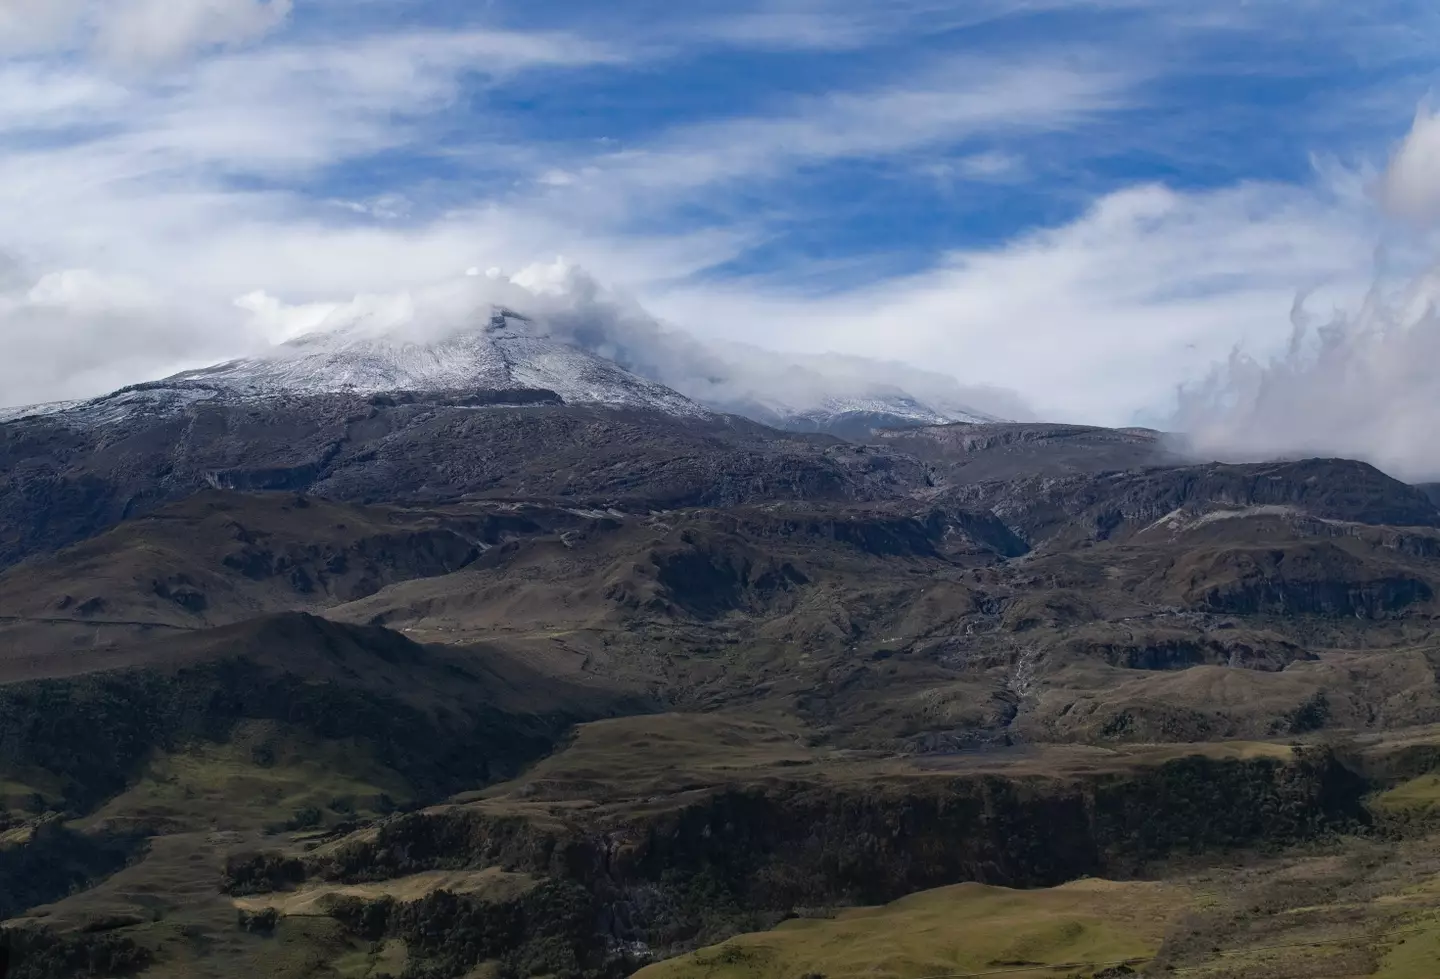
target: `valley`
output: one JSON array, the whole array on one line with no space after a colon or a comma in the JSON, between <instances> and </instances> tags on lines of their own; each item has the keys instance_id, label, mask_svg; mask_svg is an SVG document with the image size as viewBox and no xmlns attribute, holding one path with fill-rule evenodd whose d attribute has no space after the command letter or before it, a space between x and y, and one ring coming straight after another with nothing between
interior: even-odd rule
<instances>
[{"instance_id":1,"label":"valley","mask_svg":"<svg viewBox=\"0 0 1440 979\"><path fill-rule=\"evenodd\" d=\"M0 423L0 913L22 979L70 976L492 977L778 979L962 975L1073 976L1421 977L1437 948L1440 737L1440 512L1427 492L1345 459L1232 464L1185 459L1178 444L1148 431L977 422L876 430L850 441L722 416L567 403L547 397L281 392L163 404L138 390L117 422L100 403Z\"/></svg>"},{"instance_id":2,"label":"valley","mask_svg":"<svg viewBox=\"0 0 1440 979\"><path fill-rule=\"evenodd\" d=\"M482 0L0 0L0 979L1440 979L1440 441L1440 106L1433 97L1440 12L1435 3L1164 3L1127 0L703 0L687 3Z\"/></svg>"}]
</instances>

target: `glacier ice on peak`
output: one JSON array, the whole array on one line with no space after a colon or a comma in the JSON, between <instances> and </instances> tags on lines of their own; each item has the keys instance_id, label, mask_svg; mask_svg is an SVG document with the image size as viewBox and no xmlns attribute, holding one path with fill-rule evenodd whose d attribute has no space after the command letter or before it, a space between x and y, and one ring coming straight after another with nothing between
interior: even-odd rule
<instances>
[{"instance_id":1,"label":"glacier ice on peak","mask_svg":"<svg viewBox=\"0 0 1440 979\"><path fill-rule=\"evenodd\" d=\"M360 322L333 331L304 334L279 346L265 356L238 360L176 375L162 382L167 386L202 385L244 396L261 396L292 392L450 392L483 390L550 389L567 403L651 409L682 416L706 416L714 413L660 384L635 375L614 364L537 330L515 311L497 309L480 328L450 330L422 341L399 334L375 333Z\"/></svg>"},{"instance_id":2,"label":"glacier ice on peak","mask_svg":"<svg viewBox=\"0 0 1440 979\"><path fill-rule=\"evenodd\" d=\"M259 291L237 299L236 306L250 314L253 332L282 342L258 354L179 374L89 404L109 406L99 417L114 418L120 404L147 405L155 411L203 396L264 397L284 393L413 391L443 392L537 388L553 391L569 404L652 409L679 416L702 417L723 411L781 427L818 431L878 425L992 421L996 415L970 406L969 390L950 377L896 364L846 356L785 354L721 340L705 340L662 324L635 302L606 290L584 271L561 260L507 276L498 269L478 270L402 294L360 295L347 302L290 305Z\"/></svg>"}]
</instances>

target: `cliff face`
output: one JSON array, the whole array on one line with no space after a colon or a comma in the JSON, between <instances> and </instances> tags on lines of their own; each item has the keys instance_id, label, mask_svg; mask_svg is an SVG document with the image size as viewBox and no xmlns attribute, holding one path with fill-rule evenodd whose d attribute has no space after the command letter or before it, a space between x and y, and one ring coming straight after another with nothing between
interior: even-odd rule
<instances>
[{"instance_id":1,"label":"cliff face","mask_svg":"<svg viewBox=\"0 0 1440 979\"><path fill-rule=\"evenodd\" d=\"M1069 780L989 776L916 778L860 786L799 782L726 789L654 814L575 821L561 830L463 808L400 817L379 830L373 841L353 842L307 864L308 877L349 882L392 877L424 870L497 866L578 880L623 885L665 880L667 875L708 872L744 887L745 904L772 909L838 903L881 903L915 890L968 881L1019 887L1048 886L1086 875L1128 873L1146 861L1177 853L1296 841L1368 820L1361 799L1373 786L1327 751L1312 748L1295 761L1181 759L1139 772Z\"/></svg>"},{"instance_id":2,"label":"cliff face","mask_svg":"<svg viewBox=\"0 0 1440 979\"><path fill-rule=\"evenodd\" d=\"M1291 761L1182 759L1142 771L1083 779L976 777L894 780L866 786L784 781L715 791L660 812L573 819L565 827L459 808L398 817L367 839L326 848L325 855L287 861L259 854L231 861L230 887L247 892L308 881L372 882L435 869L500 867L549 880L595 910L587 937L576 946L595 969L607 949L643 947L663 956L773 922L800 909L885 902L916 891L970 880L1016 887L1044 887L1086 876L1124 876L1165 857L1299 842L1339 830L1361 828L1370 819L1360 800L1372 786L1326 750L1311 749ZM456 969L473 963L456 950L468 923L499 911L464 897L402 905L388 899L371 905L336 904L337 916L376 935L418 933ZM523 945L519 935L501 954Z\"/></svg>"}]
</instances>

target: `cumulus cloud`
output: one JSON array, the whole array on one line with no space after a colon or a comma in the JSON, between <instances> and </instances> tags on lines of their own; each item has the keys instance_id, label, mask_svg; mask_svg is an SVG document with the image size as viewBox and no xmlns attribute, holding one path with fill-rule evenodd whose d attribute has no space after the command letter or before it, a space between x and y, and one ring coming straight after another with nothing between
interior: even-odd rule
<instances>
[{"instance_id":1,"label":"cumulus cloud","mask_svg":"<svg viewBox=\"0 0 1440 979\"><path fill-rule=\"evenodd\" d=\"M1417 480L1440 480L1440 377L1440 263L1422 258L1434 238L1397 239L1398 247L1380 250L1374 280L1362 298L1327 315L1313 312L1314 303L1303 295L1294 305L1289 343L1268 358L1236 350L1201 382L1181 388L1174 427L1187 433L1198 453L1237 458L1316 455L1353 457L1369 461L1397 476ZM1440 118L1422 109L1379 182L1380 201L1391 216L1423 228L1440 221Z\"/></svg>"},{"instance_id":2,"label":"cumulus cloud","mask_svg":"<svg viewBox=\"0 0 1440 979\"><path fill-rule=\"evenodd\" d=\"M580 267L562 260L531 265L510 276L495 268L392 294L367 294L343 302L287 304L265 293L250 294L237 303L250 314L250 333L287 341L317 333L337 333L429 343L485 324L496 307L511 310L527 318L531 329L615 362L638 375L663 383L694 399L728 411L772 421L846 401L908 395L943 413L975 413L1007 418L1029 418L1030 409L1017 395L998 386L963 386L951 376L899 363L829 354L783 354L746 344L703 338L655 319L638 301L607 288Z\"/></svg>"},{"instance_id":3,"label":"cumulus cloud","mask_svg":"<svg viewBox=\"0 0 1440 979\"><path fill-rule=\"evenodd\" d=\"M1423 107L1418 112L1411 130L1394 155L1380 185L1381 199L1389 214L1406 221L1424 225L1432 225L1440 221L1440 113Z\"/></svg>"},{"instance_id":4,"label":"cumulus cloud","mask_svg":"<svg viewBox=\"0 0 1440 979\"><path fill-rule=\"evenodd\" d=\"M1440 320L1433 305L1440 292L1440 280L1433 271L1396 295L1377 288L1356 311L1338 314L1317 328L1301 313L1285 353L1264 360L1237 352L1204 382L1181 389L1175 426L1188 435L1196 452L1202 455L1242 459L1313 456L1337 456L1367 460L1398 477L1419 480L1440 480L1440 448L1434 436L1440 425Z\"/></svg>"},{"instance_id":5,"label":"cumulus cloud","mask_svg":"<svg viewBox=\"0 0 1440 979\"><path fill-rule=\"evenodd\" d=\"M222 340L220 331L195 331L193 315L183 305L140 279L72 268L36 276L10 257L0 257L0 335L7 355L0 359L0 407L85 397L131 383L157 370L165 372L208 362L210 358L237 347L236 332ZM238 314L230 327L240 326Z\"/></svg>"}]
</instances>

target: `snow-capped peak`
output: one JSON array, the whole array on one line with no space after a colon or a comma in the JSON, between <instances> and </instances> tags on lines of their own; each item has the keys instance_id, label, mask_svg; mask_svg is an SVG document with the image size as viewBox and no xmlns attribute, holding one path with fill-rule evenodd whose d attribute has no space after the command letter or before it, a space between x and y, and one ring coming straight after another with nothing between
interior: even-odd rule
<instances>
[{"instance_id":1,"label":"snow-capped peak","mask_svg":"<svg viewBox=\"0 0 1440 979\"><path fill-rule=\"evenodd\" d=\"M524 315L498 307L478 328L462 329L426 341L375 331L358 324L331 331L308 333L282 344L267 354L176 375L160 383L168 387L203 385L245 396L263 396L291 392L459 392L540 389L552 391L568 404L651 409L682 416L705 416L711 412L663 385L641 378L604 359L546 334Z\"/></svg>"},{"instance_id":2,"label":"snow-capped peak","mask_svg":"<svg viewBox=\"0 0 1440 979\"><path fill-rule=\"evenodd\" d=\"M1024 418L1023 410L1007 406L976 410L971 404L1004 404L992 389L962 387L954 378L898 363L831 354L788 354L690 334L661 323L632 300L606 290L582 270L562 261L509 274L476 268L426 287L397 293L360 295L343 302L312 301L294 306L260 291L240 297L234 305L249 315L249 337L267 337L277 345L239 359L125 389L81 406L51 406L0 413L0 421L26 413L54 414L106 424L136 411L169 412L201 400L334 392L376 393L389 392L467 394L543 388L569 404L649 409L685 417L706 417L718 412L742 415L777 427L865 437L873 428L993 420L1001 414Z\"/></svg>"}]
</instances>

